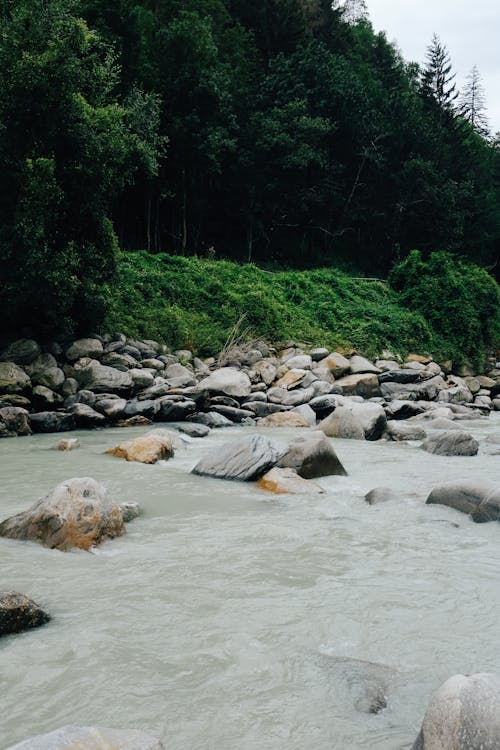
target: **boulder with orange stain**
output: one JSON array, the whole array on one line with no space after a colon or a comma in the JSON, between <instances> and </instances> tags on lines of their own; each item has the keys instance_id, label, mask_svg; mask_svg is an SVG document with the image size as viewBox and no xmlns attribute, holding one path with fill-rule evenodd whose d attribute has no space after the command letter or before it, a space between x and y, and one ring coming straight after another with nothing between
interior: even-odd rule
<instances>
[{"instance_id":1,"label":"boulder with orange stain","mask_svg":"<svg viewBox=\"0 0 500 750\"><path fill-rule=\"evenodd\" d=\"M11 517L0 523L0 536L21 540L36 542L44 546L65 551L74 548L89 550L103 541L124 535L126 532L120 508L110 497L106 488L91 477L68 479L60 484L26 511Z\"/></svg>"},{"instance_id":2,"label":"boulder with orange stain","mask_svg":"<svg viewBox=\"0 0 500 750\"><path fill-rule=\"evenodd\" d=\"M261 489L274 494L322 494L326 491L313 481L306 480L299 476L295 470L290 468L275 468L269 471L257 482L257 486Z\"/></svg>"},{"instance_id":3,"label":"boulder with orange stain","mask_svg":"<svg viewBox=\"0 0 500 750\"><path fill-rule=\"evenodd\" d=\"M174 446L176 439L175 433L165 430L160 429L151 431L142 436L127 441L106 451L106 453L121 459L149 464L154 464L161 460L167 460L174 455Z\"/></svg>"},{"instance_id":4,"label":"boulder with orange stain","mask_svg":"<svg viewBox=\"0 0 500 750\"><path fill-rule=\"evenodd\" d=\"M271 414L258 420L257 424L260 427L303 427L308 428L309 424L305 418L296 412L276 412L278 413Z\"/></svg>"}]
</instances>

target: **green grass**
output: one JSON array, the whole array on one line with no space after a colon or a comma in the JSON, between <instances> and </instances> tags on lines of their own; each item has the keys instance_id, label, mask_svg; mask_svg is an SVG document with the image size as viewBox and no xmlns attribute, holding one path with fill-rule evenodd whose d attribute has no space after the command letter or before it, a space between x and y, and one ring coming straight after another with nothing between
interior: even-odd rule
<instances>
[{"instance_id":1,"label":"green grass","mask_svg":"<svg viewBox=\"0 0 500 750\"><path fill-rule=\"evenodd\" d=\"M384 282L354 278L336 268L307 271L266 271L251 264L240 265L232 262L149 254L141 252L120 253L116 285L109 289L109 312L103 328L136 336L161 340L173 348L189 348L202 355L214 354L222 348L235 325L242 315L250 336L262 338L272 342L288 339L316 346L355 348L369 356L379 354L385 347L403 355L411 351L448 355L446 336L436 332L423 310L411 310L401 302L400 295Z\"/></svg>"}]
</instances>

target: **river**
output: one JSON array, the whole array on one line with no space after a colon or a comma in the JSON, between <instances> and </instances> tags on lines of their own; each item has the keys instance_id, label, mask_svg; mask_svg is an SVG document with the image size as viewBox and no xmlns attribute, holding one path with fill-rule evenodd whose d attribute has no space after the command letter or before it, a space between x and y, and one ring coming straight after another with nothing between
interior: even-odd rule
<instances>
[{"instance_id":1,"label":"river","mask_svg":"<svg viewBox=\"0 0 500 750\"><path fill-rule=\"evenodd\" d=\"M126 537L106 543L94 553L52 551L31 543L0 539L1 588L25 592L54 616L48 626L0 640L0 748L66 724L139 728L163 738L166 750L398 750L411 747L432 691L455 672L500 671L498 628L500 609L500 529L497 523L478 525L453 509L422 504L430 489L443 480L473 478L500 481L500 455L450 458L429 455L415 445L337 440L334 445L350 476L317 480L327 490L323 496L269 496L250 484L226 482L191 475L189 471L205 451L254 428L233 427L194 441L167 463L150 466L124 462L102 453L123 439L144 433L143 429L76 432L82 448L68 454L50 450L59 437L51 434L0 442L0 519L25 509L63 479L89 475L106 485L117 501L139 501L145 515L128 525ZM348 657L387 664L396 671L388 690L388 706L376 716L357 712L336 657ZM402 492L402 499L370 507L363 500L364 493L381 484ZM464 425L477 436L500 435L500 413ZM267 431L266 436L284 439L297 431Z\"/></svg>"}]
</instances>

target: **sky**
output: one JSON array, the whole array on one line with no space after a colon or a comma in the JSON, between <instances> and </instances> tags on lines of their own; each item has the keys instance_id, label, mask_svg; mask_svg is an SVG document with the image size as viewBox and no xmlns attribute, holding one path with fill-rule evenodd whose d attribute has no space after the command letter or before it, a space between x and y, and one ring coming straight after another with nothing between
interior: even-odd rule
<instances>
[{"instance_id":1,"label":"sky","mask_svg":"<svg viewBox=\"0 0 500 750\"><path fill-rule=\"evenodd\" d=\"M492 132L500 131L500 0L365 0L371 21L375 31L385 31L389 40L396 42L407 61L425 62L426 50L434 33L438 35L442 43L447 47L457 79L457 86L461 87L473 66L477 65L485 91L488 119Z\"/></svg>"}]
</instances>

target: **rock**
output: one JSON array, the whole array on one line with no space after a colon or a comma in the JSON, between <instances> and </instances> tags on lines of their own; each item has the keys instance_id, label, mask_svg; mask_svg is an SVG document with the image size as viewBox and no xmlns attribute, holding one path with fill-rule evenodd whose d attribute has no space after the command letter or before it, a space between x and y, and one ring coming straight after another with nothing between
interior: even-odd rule
<instances>
[{"instance_id":1,"label":"rock","mask_svg":"<svg viewBox=\"0 0 500 750\"><path fill-rule=\"evenodd\" d=\"M45 412L33 413L29 416L31 429L36 433L45 433L69 431L75 429L75 421L73 415L66 412L44 411Z\"/></svg>"},{"instance_id":2,"label":"rock","mask_svg":"<svg viewBox=\"0 0 500 750\"><path fill-rule=\"evenodd\" d=\"M413 750L498 750L500 746L500 678L493 674L480 673L467 676L459 674L447 680L433 695L426 711L420 733L413 746Z\"/></svg>"},{"instance_id":3,"label":"rock","mask_svg":"<svg viewBox=\"0 0 500 750\"><path fill-rule=\"evenodd\" d=\"M403 369L399 368L396 370L383 371L379 376L379 383L392 382L402 384L419 382L421 380L420 373L412 369Z\"/></svg>"},{"instance_id":4,"label":"rock","mask_svg":"<svg viewBox=\"0 0 500 750\"><path fill-rule=\"evenodd\" d=\"M106 417L111 420L121 417L124 413L127 402L125 399L111 395L107 395L106 397L98 398L95 403L95 409L100 412Z\"/></svg>"},{"instance_id":5,"label":"rock","mask_svg":"<svg viewBox=\"0 0 500 750\"><path fill-rule=\"evenodd\" d=\"M379 368L372 364L370 361L363 357L356 355L350 358L350 370L353 375L365 373L370 373L379 374L380 372Z\"/></svg>"},{"instance_id":6,"label":"rock","mask_svg":"<svg viewBox=\"0 0 500 750\"><path fill-rule=\"evenodd\" d=\"M150 358L142 359L139 361L143 368L149 369L155 371L162 371L165 369L165 365L163 361L154 357ZM192 372L188 373L192 376Z\"/></svg>"},{"instance_id":7,"label":"rock","mask_svg":"<svg viewBox=\"0 0 500 750\"><path fill-rule=\"evenodd\" d=\"M31 387L31 381L28 375L18 366L12 362L0 362L0 393L9 393L11 394L22 393Z\"/></svg>"},{"instance_id":8,"label":"rock","mask_svg":"<svg viewBox=\"0 0 500 750\"><path fill-rule=\"evenodd\" d=\"M130 418L117 421L114 426L121 428L141 426L147 426L152 424L152 421L145 417L140 415L135 416Z\"/></svg>"},{"instance_id":9,"label":"rock","mask_svg":"<svg viewBox=\"0 0 500 750\"><path fill-rule=\"evenodd\" d=\"M0 636L16 633L43 625L51 619L49 615L40 608L35 602L24 595L16 592L8 591L0 591Z\"/></svg>"},{"instance_id":10,"label":"rock","mask_svg":"<svg viewBox=\"0 0 500 750\"><path fill-rule=\"evenodd\" d=\"M36 410L50 410L50 407L56 408L62 404L63 400L62 396L49 389L44 386L34 386L32 393L32 397L33 405Z\"/></svg>"},{"instance_id":11,"label":"rock","mask_svg":"<svg viewBox=\"0 0 500 750\"><path fill-rule=\"evenodd\" d=\"M124 523L128 523L140 516L143 512L141 507L137 502L127 501L129 502L120 503L118 507L119 507Z\"/></svg>"},{"instance_id":12,"label":"rock","mask_svg":"<svg viewBox=\"0 0 500 750\"><path fill-rule=\"evenodd\" d=\"M38 386L44 386L52 390L58 390L63 384L65 380L64 372L57 366L34 372L32 376L32 382Z\"/></svg>"},{"instance_id":13,"label":"rock","mask_svg":"<svg viewBox=\"0 0 500 750\"><path fill-rule=\"evenodd\" d=\"M100 413L93 409L93 408L82 403L75 403L68 411L74 416L76 427L91 428L104 426L106 422L106 418Z\"/></svg>"},{"instance_id":14,"label":"rock","mask_svg":"<svg viewBox=\"0 0 500 750\"><path fill-rule=\"evenodd\" d=\"M149 369L143 369L131 368L128 372L133 381L134 388L139 389L150 387L154 385L154 376Z\"/></svg>"},{"instance_id":15,"label":"rock","mask_svg":"<svg viewBox=\"0 0 500 750\"><path fill-rule=\"evenodd\" d=\"M446 383L441 376L436 376L413 384L396 383L390 382L381 384L380 389L383 397L388 400L396 399L401 400L411 400L416 401L420 400L429 401L434 401L437 397L439 392L446 389Z\"/></svg>"},{"instance_id":16,"label":"rock","mask_svg":"<svg viewBox=\"0 0 500 750\"><path fill-rule=\"evenodd\" d=\"M433 359L429 356L419 355L414 353L410 353L407 358L407 362L416 362L420 364L426 365L430 363Z\"/></svg>"},{"instance_id":17,"label":"rock","mask_svg":"<svg viewBox=\"0 0 500 750\"><path fill-rule=\"evenodd\" d=\"M322 420L334 411L338 403L338 400L335 394L320 395L316 397L309 402L309 407L315 412L318 419Z\"/></svg>"},{"instance_id":18,"label":"rock","mask_svg":"<svg viewBox=\"0 0 500 750\"><path fill-rule=\"evenodd\" d=\"M211 429L216 428L229 427L233 425L231 421L222 415L215 412L200 412L188 417L188 421L203 424Z\"/></svg>"},{"instance_id":19,"label":"rock","mask_svg":"<svg viewBox=\"0 0 500 750\"><path fill-rule=\"evenodd\" d=\"M249 401L244 404L245 408L253 412L254 416L263 418L272 414L288 412L290 411L292 407L259 401Z\"/></svg>"},{"instance_id":20,"label":"rock","mask_svg":"<svg viewBox=\"0 0 500 750\"><path fill-rule=\"evenodd\" d=\"M364 497L365 502L366 502L370 505L377 505L386 502L391 501L398 500L400 496L395 491L390 488L386 487L376 487L368 492Z\"/></svg>"},{"instance_id":21,"label":"rock","mask_svg":"<svg viewBox=\"0 0 500 750\"><path fill-rule=\"evenodd\" d=\"M276 377L277 369L274 363L267 360L261 360L253 364L253 368L257 373L261 380L268 386L274 381Z\"/></svg>"},{"instance_id":22,"label":"rock","mask_svg":"<svg viewBox=\"0 0 500 750\"><path fill-rule=\"evenodd\" d=\"M377 375L372 373L365 374L354 374L343 377L335 383L342 388L342 392L346 395L353 395L360 396L366 399L380 396L381 392Z\"/></svg>"},{"instance_id":23,"label":"rock","mask_svg":"<svg viewBox=\"0 0 500 750\"><path fill-rule=\"evenodd\" d=\"M317 421L316 414L312 408L308 404L304 404L298 406L293 409L293 413L297 414L304 418L310 427L315 427Z\"/></svg>"},{"instance_id":24,"label":"rock","mask_svg":"<svg viewBox=\"0 0 500 750\"><path fill-rule=\"evenodd\" d=\"M121 395L128 394L133 384L133 381L128 371L124 372L96 363L87 366L75 373L75 377L82 389L88 389L96 393L111 392L115 392Z\"/></svg>"},{"instance_id":25,"label":"rock","mask_svg":"<svg viewBox=\"0 0 500 750\"><path fill-rule=\"evenodd\" d=\"M285 389L290 390L302 383L307 373L306 369L301 369L293 368L295 369L288 370L283 376L278 379L274 385L275 388L281 388Z\"/></svg>"},{"instance_id":26,"label":"rock","mask_svg":"<svg viewBox=\"0 0 500 750\"><path fill-rule=\"evenodd\" d=\"M350 363L348 359L338 352L333 352L319 362L320 366L325 366L336 379L340 378L347 373L350 372Z\"/></svg>"},{"instance_id":27,"label":"rock","mask_svg":"<svg viewBox=\"0 0 500 750\"><path fill-rule=\"evenodd\" d=\"M313 431L294 438L289 444L287 453L279 459L277 466L281 468L293 468L303 479L312 479L330 475L346 476L347 473L337 456L330 442L322 432Z\"/></svg>"},{"instance_id":28,"label":"rock","mask_svg":"<svg viewBox=\"0 0 500 750\"><path fill-rule=\"evenodd\" d=\"M313 389L311 387L307 388L299 388L289 391L282 388L272 388L268 390L267 394L269 402L291 407L297 406L309 402L313 398L315 394Z\"/></svg>"},{"instance_id":29,"label":"rock","mask_svg":"<svg viewBox=\"0 0 500 750\"><path fill-rule=\"evenodd\" d=\"M144 400L142 401L135 398L127 401L124 411L124 417L127 418L138 416L142 416L147 418L153 420L160 408L160 404L158 401L150 400Z\"/></svg>"},{"instance_id":30,"label":"rock","mask_svg":"<svg viewBox=\"0 0 500 750\"><path fill-rule=\"evenodd\" d=\"M427 438L422 445L422 448L429 453L446 456L474 456L478 453L479 443L468 433L461 431L447 431L443 432L439 432Z\"/></svg>"},{"instance_id":31,"label":"rock","mask_svg":"<svg viewBox=\"0 0 500 750\"><path fill-rule=\"evenodd\" d=\"M240 423L246 420L255 418L254 412L247 409L237 408L230 406L218 405L212 406L212 412L220 414L225 417L229 419L232 423Z\"/></svg>"},{"instance_id":32,"label":"rock","mask_svg":"<svg viewBox=\"0 0 500 750\"><path fill-rule=\"evenodd\" d=\"M29 739L10 747L6 750L164 750L163 744L157 739L136 730L128 730L108 729L92 727L84 727L66 726L49 733Z\"/></svg>"},{"instance_id":33,"label":"rock","mask_svg":"<svg viewBox=\"0 0 500 750\"><path fill-rule=\"evenodd\" d=\"M405 420L423 413L425 410L423 406L417 402L400 400L395 399L384 405L385 412L388 419L401 420Z\"/></svg>"},{"instance_id":34,"label":"rock","mask_svg":"<svg viewBox=\"0 0 500 750\"><path fill-rule=\"evenodd\" d=\"M390 441L416 441L425 440L427 434L425 430L419 426L393 421L387 423L383 437Z\"/></svg>"},{"instance_id":35,"label":"rock","mask_svg":"<svg viewBox=\"0 0 500 750\"><path fill-rule=\"evenodd\" d=\"M326 358L329 354L328 349L324 348L314 348L310 350L310 355L313 362L318 362Z\"/></svg>"},{"instance_id":36,"label":"rock","mask_svg":"<svg viewBox=\"0 0 500 750\"><path fill-rule=\"evenodd\" d=\"M278 412L259 419L257 423L259 427L309 427L307 420L298 413L291 411L285 412Z\"/></svg>"},{"instance_id":37,"label":"rock","mask_svg":"<svg viewBox=\"0 0 500 750\"><path fill-rule=\"evenodd\" d=\"M110 352L101 357L101 364L125 372L132 369L136 369L140 367L138 360L127 354L115 352Z\"/></svg>"},{"instance_id":38,"label":"rock","mask_svg":"<svg viewBox=\"0 0 500 750\"><path fill-rule=\"evenodd\" d=\"M8 348L1 353L0 362L10 362L19 365L27 365L31 363L40 355L41 351L39 344L35 341L31 339L20 339L10 344Z\"/></svg>"},{"instance_id":39,"label":"rock","mask_svg":"<svg viewBox=\"0 0 500 750\"><path fill-rule=\"evenodd\" d=\"M297 355L287 359L286 364L289 370L295 369L304 370L310 370L312 365L312 359L310 355L303 354L301 355Z\"/></svg>"},{"instance_id":40,"label":"rock","mask_svg":"<svg viewBox=\"0 0 500 750\"><path fill-rule=\"evenodd\" d=\"M125 531L121 514L118 505L111 500L106 489L92 478L85 477L70 479L58 485L48 494L37 502L28 510L0 523L0 536L21 540L30 540L51 548L56 548L64 551L76 547L87 550L106 539L123 535Z\"/></svg>"},{"instance_id":41,"label":"rock","mask_svg":"<svg viewBox=\"0 0 500 750\"><path fill-rule=\"evenodd\" d=\"M400 369L400 364L396 361L392 359L389 360L385 359L378 359L374 362L376 367L383 372L394 371Z\"/></svg>"},{"instance_id":42,"label":"rock","mask_svg":"<svg viewBox=\"0 0 500 750\"><path fill-rule=\"evenodd\" d=\"M288 468L280 468L274 467L260 478L257 483L258 488L274 494L302 494L306 493L313 494L324 494L325 490L315 483L300 477L294 469Z\"/></svg>"},{"instance_id":43,"label":"rock","mask_svg":"<svg viewBox=\"0 0 500 750\"><path fill-rule=\"evenodd\" d=\"M500 486L486 482L471 480L467 480L459 482L454 481L441 484L435 487L427 498L426 503L445 505L470 515L475 522L487 522L500 519Z\"/></svg>"},{"instance_id":44,"label":"rock","mask_svg":"<svg viewBox=\"0 0 500 750\"><path fill-rule=\"evenodd\" d=\"M271 468L277 464L279 460L288 451L285 446L273 444L261 435L252 435L218 446L199 461L192 471L194 474L232 480L249 481L256 481Z\"/></svg>"},{"instance_id":45,"label":"rock","mask_svg":"<svg viewBox=\"0 0 500 750\"><path fill-rule=\"evenodd\" d=\"M29 414L26 409L18 407L11 406L0 408L0 420L5 424L8 431L21 436L26 436L31 434L31 429L30 425Z\"/></svg>"},{"instance_id":46,"label":"rock","mask_svg":"<svg viewBox=\"0 0 500 750\"><path fill-rule=\"evenodd\" d=\"M69 377L64 382L61 389L62 395L66 398L75 395L78 391L78 383L75 378Z\"/></svg>"},{"instance_id":47,"label":"rock","mask_svg":"<svg viewBox=\"0 0 500 750\"><path fill-rule=\"evenodd\" d=\"M363 713L376 714L387 707L387 694L396 674L395 670L385 665L367 661L345 657L334 656L329 658L329 663L335 671L337 679L342 679L345 683L355 709Z\"/></svg>"},{"instance_id":48,"label":"rock","mask_svg":"<svg viewBox=\"0 0 500 750\"><path fill-rule=\"evenodd\" d=\"M71 451L76 449L80 447L80 441L76 438L66 438L68 439L62 439L53 447L57 450L62 451Z\"/></svg>"},{"instance_id":49,"label":"rock","mask_svg":"<svg viewBox=\"0 0 500 750\"><path fill-rule=\"evenodd\" d=\"M202 438L207 436L211 431L209 427L205 425L187 422L186 423L178 425L177 430L182 433L194 438Z\"/></svg>"},{"instance_id":50,"label":"rock","mask_svg":"<svg viewBox=\"0 0 500 750\"><path fill-rule=\"evenodd\" d=\"M74 362L79 359L86 357L94 359L99 359L104 353L103 345L100 340L93 338L84 338L76 341L66 350L65 355L66 359L70 362Z\"/></svg>"},{"instance_id":51,"label":"rock","mask_svg":"<svg viewBox=\"0 0 500 750\"><path fill-rule=\"evenodd\" d=\"M459 385L452 388L448 388L447 390L442 390L439 394L439 402L460 404L473 402L473 395L467 386L463 385Z\"/></svg>"},{"instance_id":52,"label":"rock","mask_svg":"<svg viewBox=\"0 0 500 750\"><path fill-rule=\"evenodd\" d=\"M104 453L129 461L133 461L148 464L154 464L161 460L169 460L174 454L175 433L165 430L163 431L153 431L137 438L132 439L104 452Z\"/></svg>"},{"instance_id":53,"label":"rock","mask_svg":"<svg viewBox=\"0 0 500 750\"><path fill-rule=\"evenodd\" d=\"M160 399L160 408L156 415L156 421L183 421L196 412L197 408L195 402L191 400L173 401L168 398Z\"/></svg>"},{"instance_id":54,"label":"rock","mask_svg":"<svg viewBox=\"0 0 500 750\"><path fill-rule=\"evenodd\" d=\"M19 394L0 394L0 407L2 408L6 406L13 406L28 409L28 411L31 407L31 401L26 397Z\"/></svg>"},{"instance_id":55,"label":"rock","mask_svg":"<svg viewBox=\"0 0 500 750\"><path fill-rule=\"evenodd\" d=\"M318 424L317 429L322 431L326 436L339 438L365 440L365 435L363 427L359 419L347 408L343 406L338 406L333 413L332 413Z\"/></svg>"},{"instance_id":56,"label":"rock","mask_svg":"<svg viewBox=\"0 0 500 750\"><path fill-rule=\"evenodd\" d=\"M438 417L432 418L432 412L428 412L424 415L428 418L411 420L417 422L424 422L426 430L430 430L449 431L449 430L462 431L462 427L458 424L450 419L445 417Z\"/></svg>"},{"instance_id":57,"label":"rock","mask_svg":"<svg viewBox=\"0 0 500 750\"><path fill-rule=\"evenodd\" d=\"M201 380L196 387L199 391L206 391L220 393L237 398L241 398L250 395L251 391L251 381L245 373L230 367L225 367L214 371L207 377Z\"/></svg>"}]
</instances>

